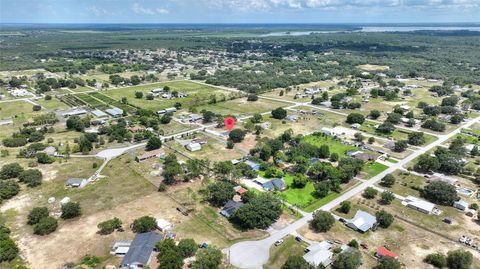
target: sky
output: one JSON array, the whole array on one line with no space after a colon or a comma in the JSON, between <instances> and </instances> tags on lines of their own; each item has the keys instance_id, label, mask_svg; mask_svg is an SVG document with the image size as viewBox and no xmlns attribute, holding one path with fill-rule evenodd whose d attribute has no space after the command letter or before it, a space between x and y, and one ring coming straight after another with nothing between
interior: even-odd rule
<instances>
[{"instance_id":1,"label":"sky","mask_svg":"<svg viewBox=\"0 0 480 269\"><path fill-rule=\"evenodd\" d=\"M0 0L0 23L419 23L480 22L480 0Z\"/></svg>"}]
</instances>

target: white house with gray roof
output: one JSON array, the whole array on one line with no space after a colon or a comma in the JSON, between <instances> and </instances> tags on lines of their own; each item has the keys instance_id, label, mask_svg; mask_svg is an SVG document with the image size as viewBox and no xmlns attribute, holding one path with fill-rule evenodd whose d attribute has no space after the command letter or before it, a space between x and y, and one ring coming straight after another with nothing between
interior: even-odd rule
<instances>
[{"instance_id":1,"label":"white house with gray roof","mask_svg":"<svg viewBox=\"0 0 480 269\"><path fill-rule=\"evenodd\" d=\"M360 210L358 210L355 215L353 219L352 219L346 223L347 227L351 228L362 233L364 233L375 227L377 223L376 217L364 211Z\"/></svg>"}]
</instances>

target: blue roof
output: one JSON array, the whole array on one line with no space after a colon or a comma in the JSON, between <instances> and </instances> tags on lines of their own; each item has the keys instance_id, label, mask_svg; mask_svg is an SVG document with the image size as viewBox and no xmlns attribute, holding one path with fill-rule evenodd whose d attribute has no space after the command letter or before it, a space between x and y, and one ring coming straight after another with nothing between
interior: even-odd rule
<instances>
[{"instance_id":1,"label":"blue roof","mask_svg":"<svg viewBox=\"0 0 480 269\"><path fill-rule=\"evenodd\" d=\"M282 190L286 188L285 182L280 178L276 178L262 184L262 187L267 190L274 190L272 189Z\"/></svg>"},{"instance_id":2,"label":"blue roof","mask_svg":"<svg viewBox=\"0 0 480 269\"><path fill-rule=\"evenodd\" d=\"M244 163L251 167L252 169L257 171L260 170L260 164L259 164L255 162L250 160L246 160Z\"/></svg>"},{"instance_id":3,"label":"blue roof","mask_svg":"<svg viewBox=\"0 0 480 269\"><path fill-rule=\"evenodd\" d=\"M122 267L128 267L132 265L147 265L149 261L151 254L153 251L157 242L163 239L163 235L158 234L154 232L148 232L142 233L136 235L130 246L128 251L122 260Z\"/></svg>"}]
</instances>

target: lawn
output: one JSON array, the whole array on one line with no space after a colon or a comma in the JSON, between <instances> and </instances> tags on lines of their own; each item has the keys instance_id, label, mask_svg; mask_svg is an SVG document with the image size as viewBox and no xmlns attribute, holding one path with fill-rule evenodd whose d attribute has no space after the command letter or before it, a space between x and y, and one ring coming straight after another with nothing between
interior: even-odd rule
<instances>
[{"instance_id":1,"label":"lawn","mask_svg":"<svg viewBox=\"0 0 480 269\"><path fill-rule=\"evenodd\" d=\"M281 268L282 266L290 256L303 256L305 249L308 245L304 242L298 242L290 235L283 238L284 242L281 245L277 246L272 245L270 251L270 257L268 263L263 267L266 269L272 269Z\"/></svg>"},{"instance_id":2,"label":"lawn","mask_svg":"<svg viewBox=\"0 0 480 269\"><path fill-rule=\"evenodd\" d=\"M226 102L218 102L215 104L209 104L198 107L198 112L204 109L211 111L215 113L227 115L235 115L235 116L248 114L249 115L256 113L261 113L268 112L276 108L280 107L284 107L288 105L288 103L281 102L272 100L262 99L252 102L247 101L247 98L237 98L237 99L225 101Z\"/></svg>"},{"instance_id":3,"label":"lawn","mask_svg":"<svg viewBox=\"0 0 480 269\"><path fill-rule=\"evenodd\" d=\"M177 102L181 103L184 108L194 106L198 106L209 101L211 96L215 95L218 101L228 97L231 93L225 90L189 81L173 81L171 82L166 82L128 87L113 89L102 92L114 99L120 100L124 97L127 97L129 103L135 106L147 109L158 110L174 106ZM169 86L171 91L175 91L187 93L189 95L184 98L177 98L168 100L161 97L158 97L153 100L146 100L146 96L152 89L164 87L165 86ZM144 92L144 97L140 99L135 98L135 92Z\"/></svg>"},{"instance_id":4,"label":"lawn","mask_svg":"<svg viewBox=\"0 0 480 269\"><path fill-rule=\"evenodd\" d=\"M41 114L38 112L33 112L32 107L33 109L33 104L23 101L13 101L11 102L2 102L0 106L0 119L11 118L16 122L17 121L25 121L32 117L36 114Z\"/></svg>"},{"instance_id":5,"label":"lawn","mask_svg":"<svg viewBox=\"0 0 480 269\"><path fill-rule=\"evenodd\" d=\"M419 191L415 189L422 188L426 183L425 178L411 174L408 172L398 170L392 173L396 180L395 184L390 188L386 188L399 195L404 196L412 195L413 196L419 197L420 195ZM384 188L386 187L381 187Z\"/></svg>"},{"instance_id":6,"label":"lawn","mask_svg":"<svg viewBox=\"0 0 480 269\"><path fill-rule=\"evenodd\" d=\"M368 176L364 179L368 179L373 177L379 174L388 168L389 167L385 165L377 162L369 162L369 163L365 165L362 172L366 174Z\"/></svg>"},{"instance_id":7,"label":"lawn","mask_svg":"<svg viewBox=\"0 0 480 269\"><path fill-rule=\"evenodd\" d=\"M62 110L69 109L69 106L55 98L53 98L50 100L41 99L34 101L43 107L49 110Z\"/></svg>"},{"instance_id":8,"label":"lawn","mask_svg":"<svg viewBox=\"0 0 480 269\"><path fill-rule=\"evenodd\" d=\"M313 135L305 136L302 140L302 142L305 142L316 146L327 145L328 145L330 149L330 153L336 153L340 156L344 156L347 151L356 150L360 150L356 147L351 145L347 145L342 143L341 140L333 138L329 136L321 134L317 134L319 135Z\"/></svg>"}]
</instances>

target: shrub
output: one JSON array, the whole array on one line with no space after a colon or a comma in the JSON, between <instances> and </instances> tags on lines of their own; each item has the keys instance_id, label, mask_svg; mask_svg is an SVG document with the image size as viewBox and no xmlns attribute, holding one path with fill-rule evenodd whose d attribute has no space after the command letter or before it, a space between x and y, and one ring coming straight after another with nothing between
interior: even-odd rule
<instances>
[{"instance_id":1,"label":"shrub","mask_svg":"<svg viewBox=\"0 0 480 269\"><path fill-rule=\"evenodd\" d=\"M349 201L343 201L340 205L339 211L345 214L348 214L350 212L351 208L351 202Z\"/></svg>"},{"instance_id":2,"label":"shrub","mask_svg":"<svg viewBox=\"0 0 480 269\"><path fill-rule=\"evenodd\" d=\"M155 229L156 229L156 219L150 216L144 216L137 219L135 219L132 225L132 230L137 233L142 233L151 231Z\"/></svg>"},{"instance_id":3,"label":"shrub","mask_svg":"<svg viewBox=\"0 0 480 269\"><path fill-rule=\"evenodd\" d=\"M49 234L53 232L57 229L58 225L58 223L56 219L52 217L44 217L46 218L42 218L37 224L35 224L33 229L35 234L40 235L45 235Z\"/></svg>"},{"instance_id":4,"label":"shrub","mask_svg":"<svg viewBox=\"0 0 480 269\"><path fill-rule=\"evenodd\" d=\"M49 212L48 208L44 207L34 207L29 213L27 217L27 224L32 225L39 223L41 219L42 219L49 216Z\"/></svg>"},{"instance_id":5,"label":"shrub","mask_svg":"<svg viewBox=\"0 0 480 269\"><path fill-rule=\"evenodd\" d=\"M6 179L15 178L19 176L22 171L23 173L24 169L17 163L12 163L4 165L3 165L1 170L0 171L0 179Z\"/></svg>"},{"instance_id":6,"label":"shrub","mask_svg":"<svg viewBox=\"0 0 480 269\"><path fill-rule=\"evenodd\" d=\"M99 233L104 235L112 233L115 229L117 229L121 228L122 224L122 221L119 219L115 217L115 218L105 221L102 222L97 225L98 229L99 229Z\"/></svg>"},{"instance_id":7,"label":"shrub","mask_svg":"<svg viewBox=\"0 0 480 269\"><path fill-rule=\"evenodd\" d=\"M427 255L425 259L423 260L427 263L433 265L433 266L438 268L442 268L447 266L446 256L440 253L433 253L428 255Z\"/></svg>"},{"instance_id":8,"label":"shrub","mask_svg":"<svg viewBox=\"0 0 480 269\"><path fill-rule=\"evenodd\" d=\"M377 196L378 191L375 189L371 187L367 187L364 191L362 195L363 195L363 197L367 199L371 199L375 198L376 194Z\"/></svg>"},{"instance_id":9,"label":"shrub","mask_svg":"<svg viewBox=\"0 0 480 269\"><path fill-rule=\"evenodd\" d=\"M36 169L30 169L23 171L18 177L20 182L24 182L28 187L34 187L39 185L43 182L42 181L43 176L40 170Z\"/></svg>"},{"instance_id":10,"label":"shrub","mask_svg":"<svg viewBox=\"0 0 480 269\"><path fill-rule=\"evenodd\" d=\"M378 223L380 227L385 228L387 228L393 223L394 219L393 215L383 210L381 210L376 213L376 218Z\"/></svg>"},{"instance_id":11,"label":"shrub","mask_svg":"<svg viewBox=\"0 0 480 269\"><path fill-rule=\"evenodd\" d=\"M331 229L334 223L335 223L335 219L333 216L330 212L324 211L319 210L313 214L313 218L310 222L309 225L312 230L316 232L326 232Z\"/></svg>"},{"instance_id":12,"label":"shrub","mask_svg":"<svg viewBox=\"0 0 480 269\"><path fill-rule=\"evenodd\" d=\"M65 204L63 204L61 210L62 210L61 217L63 219L69 219L74 218L81 215L81 208L78 202L69 202Z\"/></svg>"}]
</instances>

